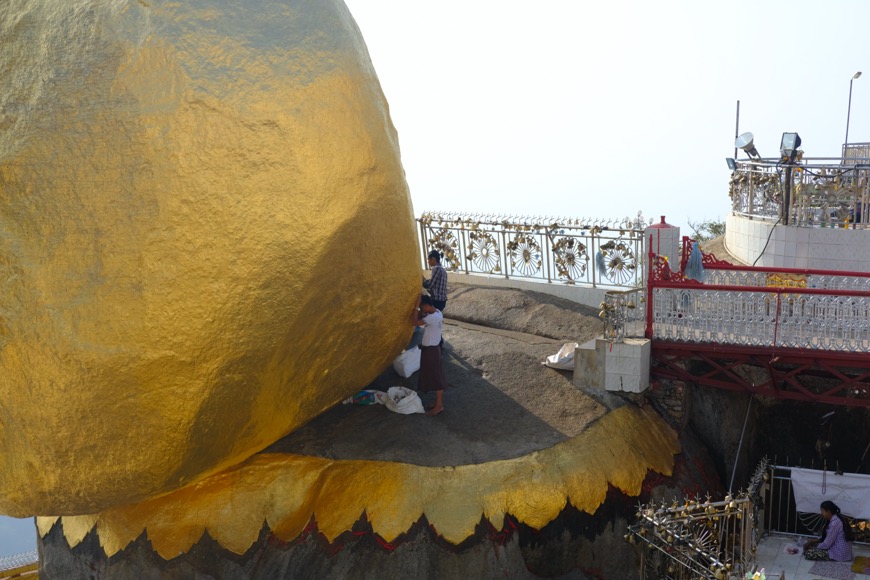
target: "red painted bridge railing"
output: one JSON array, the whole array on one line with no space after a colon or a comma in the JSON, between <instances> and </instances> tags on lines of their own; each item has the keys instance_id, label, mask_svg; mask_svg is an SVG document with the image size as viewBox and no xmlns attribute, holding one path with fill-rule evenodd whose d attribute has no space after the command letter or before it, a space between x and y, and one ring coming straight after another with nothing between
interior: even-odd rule
<instances>
[{"instance_id":1,"label":"red painted bridge railing","mask_svg":"<svg viewBox=\"0 0 870 580\"><path fill-rule=\"evenodd\" d=\"M820 350L833 352L870 353L870 273L817 270L759 268L729 264L709 255L702 255L703 282L686 277L687 261L683 260L681 272L672 271L667 261L651 253L647 287L646 336L654 340L739 346ZM686 241L684 255L690 253Z\"/></svg>"},{"instance_id":2,"label":"red painted bridge railing","mask_svg":"<svg viewBox=\"0 0 870 580\"><path fill-rule=\"evenodd\" d=\"M818 270L754 268L723 262L710 255L702 255L692 269L685 259L679 271L673 271L665 259L650 253L645 310L646 337L652 339L656 365L652 370L653 376L677 379L726 389L747 391L774 397L823 403L870 406L870 273ZM690 255L691 241L684 241L684 255ZM701 281L687 277L688 270Z\"/></svg>"}]
</instances>

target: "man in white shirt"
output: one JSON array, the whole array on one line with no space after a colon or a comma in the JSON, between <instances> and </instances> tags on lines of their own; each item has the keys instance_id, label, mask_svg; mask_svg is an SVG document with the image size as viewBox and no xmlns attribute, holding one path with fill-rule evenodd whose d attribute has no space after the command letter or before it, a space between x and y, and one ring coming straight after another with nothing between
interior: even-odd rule
<instances>
[{"instance_id":1,"label":"man in white shirt","mask_svg":"<svg viewBox=\"0 0 870 580\"><path fill-rule=\"evenodd\" d=\"M415 325L424 327L421 345L421 361L418 380L418 390L424 392L436 392L436 402L426 413L432 416L440 414L444 410L443 401L443 392L446 387L446 380L443 369L440 344L442 336L443 318L442 313L433 305L431 297L422 295L418 319Z\"/></svg>"}]
</instances>

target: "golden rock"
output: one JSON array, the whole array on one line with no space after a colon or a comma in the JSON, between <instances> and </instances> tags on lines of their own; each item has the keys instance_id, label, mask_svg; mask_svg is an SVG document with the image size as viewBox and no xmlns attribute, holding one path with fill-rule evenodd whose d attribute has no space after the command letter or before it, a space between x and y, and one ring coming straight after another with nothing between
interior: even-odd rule
<instances>
[{"instance_id":1,"label":"golden rock","mask_svg":"<svg viewBox=\"0 0 870 580\"><path fill-rule=\"evenodd\" d=\"M420 288L415 228L395 134L384 98L355 23L341 0L264 2L255 7L229 0L189 3L106 0L8 0L0 4L0 332L0 512L17 516L36 514L87 514L165 494L240 462L365 385L399 352L412 331L406 319Z\"/></svg>"}]
</instances>

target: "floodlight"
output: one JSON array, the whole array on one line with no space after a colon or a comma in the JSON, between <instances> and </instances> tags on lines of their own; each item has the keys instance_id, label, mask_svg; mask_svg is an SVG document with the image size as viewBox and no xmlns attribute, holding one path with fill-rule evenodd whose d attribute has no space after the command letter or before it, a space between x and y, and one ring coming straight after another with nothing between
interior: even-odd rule
<instances>
[{"instance_id":1,"label":"floodlight","mask_svg":"<svg viewBox=\"0 0 870 580\"><path fill-rule=\"evenodd\" d=\"M787 159L790 161L794 161L797 151L801 144L801 139L797 132L792 133L786 132L782 136L780 150L782 158Z\"/></svg>"},{"instance_id":2,"label":"floodlight","mask_svg":"<svg viewBox=\"0 0 870 580\"><path fill-rule=\"evenodd\" d=\"M726 158L726 162L728 167L731 171L735 171L737 168L737 164L735 159L733 158Z\"/></svg>"},{"instance_id":3,"label":"floodlight","mask_svg":"<svg viewBox=\"0 0 870 580\"><path fill-rule=\"evenodd\" d=\"M754 135L750 132L746 132L737 137L735 143L735 147L742 149L751 159L752 157L761 158L757 150L754 146Z\"/></svg>"}]
</instances>

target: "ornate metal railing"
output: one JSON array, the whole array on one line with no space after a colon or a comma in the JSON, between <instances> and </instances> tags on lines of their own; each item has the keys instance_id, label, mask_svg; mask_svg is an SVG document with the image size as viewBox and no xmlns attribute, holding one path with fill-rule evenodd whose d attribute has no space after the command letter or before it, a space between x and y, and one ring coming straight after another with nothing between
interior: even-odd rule
<instances>
[{"instance_id":1,"label":"ornate metal railing","mask_svg":"<svg viewBox=\"0 0 870 580\"><path fill-rule=\"evenodd\" d=\"M808 512L798 511L792 483L792 466L784 465L769 465L767 480L768 492L765 496L764 511L764 532L784 535L805 536L818 536L824 523L818 511ZM870 521L845 515L851 525L856 544L870 544ZM835 472L831 470L831 478L836 477Z\"/></svg>"},{"instance_id":2,"label":"ornate metal railing","mask_svg":"<svg viewBox=\"0 0 870 580\"><path fill-rule=\"evenodd\" d=\"M610 287L638 287L643 284L645 252L644 229L648 224L639 213L637 219L609 220L592 220L546 217L529 217L427 212L418 219L425 267L426 256L432 248L443 253L442 264L447 270L469 274L497 275L510 278Z\"/></svg>"},{"instance_id":3,"label":"ornate metal railing","mask_svg":"<svg viewBox=\"0 0 870 580\"><path fill-rule=\"evenodd\" d=\"M767 473L767 460L763 460L754 473L746 490L742 490L734 498L729 494L722 501L712 502L709 494L704 502L699 498L674 501L671 506L647 504L639 506L635 523L628 527L627 541L643 546L641 578L677 580L703 579L720 580L727 578L743 577L746 573L755 571L758 534L758 509L763 481Z\"/></svg>"},{"instance_id":4,"label":"ornate metal railing","mask_svg":"<svg viewBox=\"0 0 870 580\"><path fill-rule=\"evenodd\" d=\"M856 156L866 154L864 148L852 147L843 151L849 158L806 158L795 164L785 164L776 159L739 160L730 180L729 194L732 201L732 209L735 213L792 225L822 227L868 227L870 219L870 159Z\"/></svg>"},{"instance_id":5,"label":"ornate metal railing","mask_svg":"<svg viewBox=\"0 0 870 580\"><path fill-rule=\"evenodd\" d=\"M613 341L622 342L627 338L639 338L644 336L646 324L645 318L646 310L645 306L646 288L639 288L625 291L617 291L613 290L605 292L605 299L602 303L599 315L604 320L604 338Z\"/></svg>"},{"instance_id":6,"label":"ornate metal railing","mask_svg":"<svg viewBox=\"0 0 870 580\"><path fill-rule=\"evenodd\" d=\"M851 143L843 145L842 154L843 162L847 165L853 165L867 163L866 159L870 159L870 143Z\"/></svg>"},{"instance_id":7,"label":"ornate metal railing","mask_svg":"<svg viewBox=\"0 0 870 580\"><path fill-rule=\"evenodd\" d=\"M778 289L774 292L759 288L735 290L723 286L708 289L694 288L654 288L653 293L653 338L666 341L725 344L748 346L762 346L862 353L870 353L870 293L851 293L847 295L805 294L796 290L787 292Z\"/></svg>"},{"instance_id":8,"label":"ornate metal railing","mask_svg":"<svg viewBox=\"0 0 870 580\"><path fill-rule=\"evenodd\" d=\"M870 292L870 276L847 275L841 272L832 271L827 274L823 271L805 272L796 271L791 273L776 271L759 272L747 271L739 269L720 269L708 271L704 282L713 285L776 287L810 288L832 290L861 290Z\"/></svg>"},{"instance_id":9,"label":"ornate metal railing","mask_svg":"<svg viewBox=\"0 0 870 580\"><path fill-rule=\"evenodd\" d=\"M702 254L702 264L704 271L704 283L708 285L807 288L833 290L854 290L870 292L870 273L852 273L830 270L782 269L776 270L735 265L717 259L714 255ZM684 236L682 244L682 256L681 269L684 273L694 240Z\"/></svg>"},{"instance_id":10,"label":"ornate metal railing","mask_svg":"<svg viewBox=\"0 0 870 580\"><path fill-rule=\"evenodd\" d=\"M867 286L870 275L864 273L786 269L773 270L729 265L704 255L703 283L686 278L682 272L673 272L665 260L651 254L651 270L648 282L647 337L664 341L772 347L862 353L870 353L870 290Z\"/></svg>"}]
</instances>

